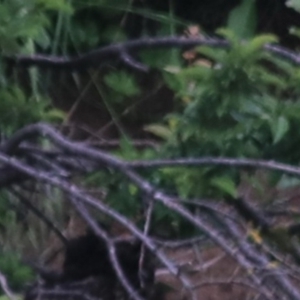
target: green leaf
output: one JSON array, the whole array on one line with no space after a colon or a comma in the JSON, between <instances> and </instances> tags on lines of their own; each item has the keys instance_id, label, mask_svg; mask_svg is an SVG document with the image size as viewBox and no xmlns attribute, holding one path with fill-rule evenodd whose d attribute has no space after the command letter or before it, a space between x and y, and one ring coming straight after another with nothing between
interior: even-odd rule
<instances>
[{"instance_id":1,"label":"green leaf","mask_svg":"<svg viewBox=\"0 0 300 300\"><path fill-rule=\"evenodd\" d=\"M277 42L278 40L276 36L270 34L266 34L264 35L260 35L252 39L245 47L244 55L249 58L250 55L256 55L256 59L258 59L260 57L256 54L263 53L259 50L261 50L265 44Z\"/></svg>"},{"instance_id":2,"label":"green leaf","mask_svg":"<svg viewBox=\"0 0 300 300\"><path fill-rule=\"evenodd\" d=\"M290 0L286 2L286 6L292 8L298 12L300 12L300 0Z\"/></svg>"},{"instance_id":3,"label":"green leaf","mask_svg":"<svg viewBox=\"0 0 300 300\"><path fill-rule=\"evenodd\" d=\"M157 136L166 140L170 138L172 134L172 132L168 127L161 125L157 124L153 124L144 127L144 130L149 132Z\"/></svg>"},{"instance_id":4,"label":"green leaf","mask_svg":"<svg viewBox=\"0 0 300 300\"><path fill-rule=\"evenodd\" d=\"M289 129L289 123L287 119L282 116L279 117L279 118L271 122L271 128L273 136L273 144L275 144L277 143L282 139Z\"/></svg>"},{"instance_id":5,"label":"green leaf","mask_svg":"<svg viewBox=\"0 0 300 300\"><path fill-rule=\"evenodd\" d=\"M41 29L39 33L35 39L35 42L43 49L47 49L51 44L50 36L49 35L46 30L42 29Z\"/></svg>"},{"instance_id":6,"label":"green leaf","mask_svg":"<svg viewBox=\"0 0 300 300\"><path fill-rule=\"evenodd\" d=\"M121 71L117 72L112 72L108 74L104 77L104 81L108 87L109 86L112 89L121 94L125 96L132 96L136 95L140 92L139 88L136 83L135 78L131 75L124 71Z\"/></svg>"},{"instance_id":7,"label":"green leaf","mask_svg":"<svg viewBox=\"0 0 300 300\"><path fill-rule=\"evenodd\" d=\"M128 188L129 190L129 192L131 196L135 196L138 192L138 190L136 186L132 184L129 184Z\"/></svg>"},{"instance_id":8,"label":"green leaf","mask_svg":"<svg viewBox=\"0 0 300 300\"><path fill-rule=\"evenodd\" d=\"M234 182L231 178L226 176L221 176L223 177L216 177L211 180L211 185L216 187L223 192L227 194L228 194L234 198L237 198L238 194L236 186Z\"/></svg>"},{"instance_id":9,"label":"green leaf","mask_svg":"<svg viewBox=\"0 0 300 300\"><path fill-rule=\"evenodd\" d=\"M214 48L216 49L206 46L200 46L196 48L196 50L197 52L202 54L206 56L205 57L212 59L212 60L217 62L221 61L224 57L225 52L226 53L224 49L220 49ZM222 30L221 31L222 33Z\"/></svg>"},{"instance_id":10,"label":"green leaf","mask_svg":"<svg viewBox=\"0 0 300 300\"><path fill-rule=\"evenodd\" d=\"M64 111L57 109L52 109L48 111L45 114L45 118L48 120L57 120L55 121L59 120L62 121L66 117L66 113Z\"/></svg>"},{"instance_id":11,"label":"green leaf","mask_svg":"<svg viewBox=\"0 0 300 300\"><path fill-rule=\"evenodd\" d=\"M269 34L263 34L265 35L260 35L252 39L251 43L250 41L250 46L251 44L253 48L258 49L262 48L266 43L273 43L278 41L278 39L275 35Z\"/></svg>"},{"instance_id":12,"label":"green leaf","mask_svg":"<svg viewBox=\"0 0 300 300\"><path fill-rule=\"evenodd\" d=\"M231 29L225 28L221 28L217 30L216 29L216 33L222 36L229 41L229 42L232 46L236 46L238 43L238 41L235 33Z\"/></svg>"},{"instance_id":13,"label":"green leaf","mask_svg":"<svg viewBox=\"0 0 300 300\"><path fill-rule=\"evenodd\" d=\"M253 36L255 32L257 24L257 20L256 3L254 0L242 0L242 1L237 7L232 10L229 16L228 21L227 27L231 30L239 37L245 39Z\"/></svg>"},{"instance_id":14,"label":"green leaf","mask_svg":"<svg viewBox=\"0 0 300 300\"><path fill-rule=\"evenodd\" d=\"M289 29L289 32L290 34L295 36L299 38L300 36L300 28L293 26Z\"/></svg>"}]
</instances>

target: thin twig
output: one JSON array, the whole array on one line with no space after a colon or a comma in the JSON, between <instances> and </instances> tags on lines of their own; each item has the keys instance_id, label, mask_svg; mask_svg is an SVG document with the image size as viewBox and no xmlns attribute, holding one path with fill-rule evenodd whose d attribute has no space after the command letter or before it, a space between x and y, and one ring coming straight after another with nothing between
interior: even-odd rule
<instances>
[{"instance_id":1,"label":"thin twig","mask_svg":"<svg viewBox=\"0 0 300 300\"><path fill-rule=\"evenodd\" d=\"M1 271L0 274L0 284L3 291L7 297L11 300L17 300L16 296L14 294L11 290L8 285L7 280L5 276Z\"/></svg>"},{"instance_id":2,"label":"thin twig","mask_svg":"<svg viewBox=\"0 0 300 300\"><path fill-rule=\"evenodd\" d=\"M46 224L47 227L55 233L62 243L63 245L67 245L68 241L64 235L61 232L48 217L44 214L20 193L14 189L12 189L11 192L14 196L18 198L20 202L30 210L31 210L34 215L35 215Z\"/></svg>"}]
</instances>

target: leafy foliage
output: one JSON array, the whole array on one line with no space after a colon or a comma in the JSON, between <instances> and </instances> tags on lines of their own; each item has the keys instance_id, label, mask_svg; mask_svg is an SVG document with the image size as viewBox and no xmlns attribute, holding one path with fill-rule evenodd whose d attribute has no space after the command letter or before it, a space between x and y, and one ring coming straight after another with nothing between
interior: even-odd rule
<instances>
[{"instance_id":1,"label":"leafy foliage","mask_svg":"<svg viewBox=\"0 0 300 300\"><path fill-rule=\"evenodd\" d=\"M104 81L108 87L109 87L113 90L118 94L129 97L130 96L134 96L138 94L139 93L139 89L137 85L133 76L123 71L118 71L120 72L112 72L108 74L104 77Z\"/></svg>"},{"instance_id":2,"label":"leafy foliage","mask_svg":"<svg viewBox=\"0 0 300 300\"><path fill-rule=\"evenodd\" d=\"M218 156L275 159L295 164L299 164L299 155L295 146L300 137L296 128L300 120L298 93L299 73L293 65L265 52L262 47L267 43L276 43L276 37L269 35L256 36L246 42L241 40L234 32L222 29L218 33L231 42L228 50L208 47L198 47L197 52L199 59L190 65L181 66L179 55L173 66L169 60L169 65L163 67L164 82L175 92L177 98L174 111L168 114L162 122L149 124L144 129L161 139L162 145L159 151L147 150L146 158L160 158ZM221 198L227 196L237 199L240 174L237 170L225 169L217 167L206 166L198 169L189 167L165 168L158 171L147 171L144 175L158 186L185 199L190 198ZM130 210L135 215L140 209L141 195L120 177L116 182L99 180L106 188L110 205L128 215ZM162 219L171 226L169 233L175 228L176 234L182 234L188 227L183 220L173 213L167 211L162 207L156 207L154 216L156 227ZM121 157L127 159L143 159L146 152L129 149L121 148ZM114 75L113 80L105 82L119 94L124 94L116 85L123 80ZM124 205L124 198L131 199ZM129 89L133 83L124 85ZM277 177L275 184L281 180ZM244 1L241 5L246 5Z\"/></svg>"},{"instance_id":3,"label":"leafy foliage","mask_svg":"<svg viewBox=\"0 0 300 300\"><path fill-rule=\"evenodd\" d=\"M220 31L231 43L230 49L214 49L207 47L199 47L198 53L211 61L211 65L197 64L183 68L177 71L165 71L165 79L167 83L177 94L177 111L170 114L166 117L164 124L147 126L156 136L163 137L166 142L162 155L168 157L183 157L220 156L276 159L293 163L299 163L299 158L295 146L295 138L299 139L295 125L299 122L299 110L300 104L296 95L298 89L295 84L298 80L297 72L292 65L285 63L261 50L263 45L275 41L274 36L258 36L246 43L242 43L229 31ZM223 193L234 196L238 177L236 172L217 168L206 167L199 170L187 169L171 170L164 174L172 177L177 190L181 196L219 196Z\"/></svg>"},{"instance_id":4,"label":"leafy foliage","mask_svg":"<svg viewBox=\"0 0 300 300\"><path fill-rule=\"evenodd\" d=\"M28 98L21 89L16 86L12 86L12 87L5 89L0 90L0 97L2 100L0 110L0 115L2 132L6 134L11 134L16 130L28 124L37 122L41 120L49 121L62 119L63 114L59 111L55 109L49 109L49 105L47 100L43 99L38 102L31 98Z\"/></svg>"},{"instance_id":5,"label":"leafy foliage","mask_svg":"<svg viewBox=\"0 0 300 300\"><path fill-rule=\"evenodd\" d=\"M70 7L67 3L67 1L51 2L39 0L33 0L25 1L13 0L11 1L3 1L0 5L0 51L3 55L22 54L34 54L36 47L44 48L49 46L49 35L47 31L50 24L50 15L46 12L51 11L60 10L69 11ZM17 129L27 124L43 120L47 121L61 119L63 115L57 111L50 109L49 101L44 97L42 97L38 87L39 76L35 69L30 70L29 74L31 85L31 93L26 93L19 83L17 74L11 78L7 76L6 69L4 63L0 61L0 93L1 97L0 118L0 129L3 134L10 134Z\"/></svg>"},{"instance_id":6,"label":"leafy foliage","mask_svg":"<svg viewBox=\"0 0 300 300\"><path fill-rule=\"evenodd\" d=\"M21 262L19 255L9 252L11 253L5 253L1 251L0 256L0 266L1 272L3 272L7 278L12 288L17 291L24 287L24 286L28 281L33 280L34 276L32 270L28 267L23 265Z\"/></svg>"},{"instance_id":7,"label":"leafy foliage","mask_svg":"<svg viewBox=\"0 0 300 300\"><path fill-rule=\"evenodd\" d=\"M142 61L162 73L164 84L175 93L174 108L163 120L151 122L144 127L145 131L157 137L162 142L159 149L137 150L130 144L130 140L124 132L120 150L116 154L127 160L162 158L220 156L275 159L299 165L298 145L300 138L299 126L300 116L299 87L300 71L291 64L263 51L263 45L276 42L276 37L269 35L256 36L257 16L255 0L243 0L231 12L227 21L228 29L217 32L230 42L229 49L218 49L210 47L200 47L195 50L195 62L184 63L179 50L147 50L139 54ZM79 53L104 44L127 39L124 28L116 25L116 18L130 13L161 22L157 34L174 34L176 26L187 25L172 15L132 7L127 1L84 1L10 0L0 2L0 50L2 55L44 53L60 54ZM0 60L0 131L7 136L25 125L40 121L60 121L65 114L53 108L43 89L46 84L38 69L28 70L29 88L20 83L17 73L8 75L4 62ZM176 192L182 199L202 197L220 198L226 196L237 198L240 173L236 170L205 166L197 169L189 167L165 168L154 171L142 171L141 174L157 186L163 188L171 194ZM148 202L137 188L118 174L110 170L105 170L85 178L85 185L105 189L107 203L123 214L139 222ZM110 69L101 78L97 89L106 102L113 118L118 119L120 113L144 92L138 83L138 78L127 71ZM153 219L154 228L161 235L190 236L194 234L189 224L173 212L159 205L154 208ZM9 253L0 253L0 270L6 273L14 288L18 288L32 276L29 271L21 266L17 255ZM15 228L16 214L6 212L8 204L0 199L0 225ZM261 236L254 230L249 234L259 244ZM274 183L292 182L290 178L275 178ZM294 9L299 10L299 1L288 1ZM144 27L141 35L149 33Z\"/></svg>"}]
</instances>

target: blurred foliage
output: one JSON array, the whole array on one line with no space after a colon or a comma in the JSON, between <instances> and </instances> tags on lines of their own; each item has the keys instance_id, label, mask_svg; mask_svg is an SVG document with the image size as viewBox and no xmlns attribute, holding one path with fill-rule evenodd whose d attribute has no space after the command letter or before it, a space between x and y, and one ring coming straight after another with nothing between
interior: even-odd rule
<instances>
[{"instance_id":1,"label":"blurred foliage","mask_svg":"<svg viewBox=\"0 0 300 300\"><path fill-rule=\"evenodd\" d=\"M24 239L24 223L17 222L21 215L14 208L14 204L11 200L6 192L2 191L0 194L0 243L1 247L0 254L0 269L2 274L5 275L9 285L14 291L20 291L24 288L25 284L34 279L34 276L32 270L21 262L21 253L25 246ZM3 293L0 286L0 294Z\"/></svg>"},{"instance_id":2,"label":"blurred foliage","mask_svg":"<svg viewBox=\"0 0 300 300\"><path fill-rule=\"evenodd\" d=\"M34 279L34 275L31 269L23 264L21 261L20 256L14 253L8 252L2 252L1 250L0 255L0 268L1 272L5 275L10 286L14 291L19 291L24 288L25 284ZM1 292L1 287L0 290Z\"/></svg>"},{"instance_id":3,"label":"blurred foliage","mask_svg":"<svg viewBox=\"0 0 300 300\"><path fill-rule=\"evenodd\" d=\"M50 37L48 31L51 24L50 12L57 11L71 12L71 6L65 1L56 1L34 0L24 1L16 0L0 2L0 52L2 56L0 59L0 93L1 97L0 116L0 130L2 134L8 135L25 125L42 120L48 121L55 119L62 119L62 113L52 108L47 98L41 95L38 89L40 79L38 74L34 68L30 69L28 74L31 87L31 92L27 92L19 86L19 82L17 74L8 75L7 69L2 59L3 55L26 54L34 54L37 48L46 49L50 44Z\"/></svg>"},{"instance_id":4,"label":"blurred foliage","mask_svg":"<svg viewBox=\"0 0 300 300\"><path fill-rule=\"evenodd\" d=\"M230 41L231 47L227 49L217 49L209 47L199 47L195 50L200 59L187 66L166 66L162 72L166 83L176 94L176 109L169 113L162 122L150 124L144 128L162 140L162 147L158 150L137 151L133 148L123 144L119 154L125 159L145 159L187 157L223 156L237 158L257 158L272 159L296 165L300 162L297 146L300 140L298 125L300 121L299 84L299 70L292 64L268 53L263 50L263 44L276 42L276 37L269 35L260 35L241 43L237 35L228 30L221 30L217 33ZM192 198L220 198L227 195L233 198L237 198L240 179L240 172L234 169L207 166L199 168L184 167L166 168L155 171L143 171L143 175L153 183L171 193L179 194L183 199ZM140 206L142 196L121 178L111 186L100 178L98 182L107 187L108 199L113 199L113 206L127 213L136 211L132 205ZM173 228L177 235L183 234L186 225L176 214L167 211L162 207L157 207L154 219L162 214L166 224ZM271 176L274 185L281 185L281 176ZM125 206L124 198L131 199ZM192 230L187 233L193 234Z\"/></svg>"},{"instance_id":5,"label":"blurred foliage","mask_svg":"<svg viewBox=\"0 0 300 300\"><path fill-rule=\"evenodd\" d=\"M257 17L256 4L254 0L243 0L240 4L231 11L228 19L227 28L233 31L239 38L246 39L251 37L255 34L257 25Z\"/></svg>"},{"instance_id":6,"label":"blurred foliage","mask_svg":"<svg viewBox=\"0 0 300 300\"><path fill-rule=\"evenodd\" d=\"M3 189L0 193L0 270L7 278L9 286L15 291L22 291L27 283L34 279L32 269L22 263L22 259L35 257L42 252L45 247L49 242L49 231L43 222L34 215L15 197L10 193ZM42 196L38 193L28 193L28 196L23 190L23 197L28 197L29 201L33 204L49 218L54 220L57 225L61 219L62 202L61 195L52 188L53 200L48 191L48 197ZM42 197L45 200L44 203L40 201Z\"/></svg>"},{"instance_id":7,"label":"blurred foliage","mask_svg":"<svg viewBox=\"0 0 300 300\"><path fill-rule=\"evenodd\" d=\"M241 43L231 32L223 30L220 33L231 42L231 49L214 49L207 47L199 47L197 51L211 62L211 66L201 63L180 69L175 72L165 71L166 83L177 93L178 109L167 116L164 125L160 124L162 132L170 132L166 139L164 150L164 155L171 157L187 157L220 156L274 159L295 164L299 164L299 156L295 146L300 137L298 133L297 127L300 120L297 82L299 82L299 74L297 68L263 51L261 46L276 40L273 36L257 36L247 42ZM196 171L191 168L177 171L173 169L168 172L174 176L174 180L181 180L176 188L182 196L216 196L219 192L235 194L233 186L237 184L236 179L237 173L229 169L223 170L213 167L206 167ZM196 188L191 188L193 184Z\"/></svg>"},{"instance_id":8,"label":"blurred foliage","mask_svg":"<svg viewBox=\"0 0 300 300\"><path fill-rule=\"evenodd\" d=\"M160 84L168 87L175 95L173 110L168 112L163 120L157 120L155 115L148 117L152 120L143 128L161 141L161 148L138 150L134 147L126 133L122 132L121 148L114 153L127 160L187 157L222 156L272 159L297 165L300 161L298 152L300 112L299 90L300 72L294 65L262 50L264 43L275 43L278 39L271 35L257 35L258 13L255 0L241 0L232 8L224 25L227 29L220 30L216 33L230 41L231 47L227 49L202 47L192 50L195 58L191 61L185 61L178 49L149 50L140 52L140 60L157 71ZM122 0L50 0L7 0L0 3L0 127L1 135L8 136L25 125L39 121L60 122L64 117L64 113L53 107L47 93L47 84L50 79L37 68L31 68L27 71L9 70L2 57L8 55L45 53L55 55L73 55L110 43L123 41L134 37L154 35L158 36L173 35L188 27L191 23L177 17L171 6L166 12L133 6L134 1ZM177 194L184 199L208 197L219 198L228 195L233 198L237 198L240 173L234 169L206 166L201 168L181 167L142 171L140 173L155 185L171 194ZM136 187L114 171L107 170L93 174L85 178L85 185L104 189L107 195L106 201L116 209L139 223L143 217L143 211L148 202ZM129 71L109 66L107 71L95 84L113 119L118 121L119 115L143 95L143 88L140 84L139 75ZM155 233L165 236L190 236L195 233L189 224L173 212L159 205L154 208L153 223ZM0 194L0 225L5 237L14 232L15 239L7 242L6 249L11 250L22 233L22 223L11 209L11 200ZM17 288L32 275L20 265L18 255L3 251L0 255L0 270L6 273L13 287ZM272 176L272 185L287 186L294 184L294 179L286 176ZM287 1L290 7L299 12L299 0ZM58 213L54 204L49 210L54 218ZM299 28L292 28L292 33L300 37ZM31 232L32 244L37 243L37 236ZM73 80L82 84L75 73ZM139 18L139 23L129 22L135 18ZM205 31L199 28L199 34L205 36ZM255 180L249 172L249 180Z\"/></svg>"}]
</instances>

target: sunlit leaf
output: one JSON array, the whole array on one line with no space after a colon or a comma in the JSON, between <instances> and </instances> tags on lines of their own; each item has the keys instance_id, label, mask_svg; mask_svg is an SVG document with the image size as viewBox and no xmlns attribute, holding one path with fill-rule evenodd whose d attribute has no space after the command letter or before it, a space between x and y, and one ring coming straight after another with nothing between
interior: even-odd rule
<instances>
[{"instance_id":1,"label":"sunlit leaf","mask_svg":"<svg viewBox=\"0 0 300 300\"><path fill-rule=\"evenodd\" d=\"M275 144L279 142L282 139L289 129L289 123L287 119L285 117L281 116L278 118L269 122L272 124L270 124L273 136L273 143Z\"/></svg>"},{"instance_id":2,"label":"sunlit leaf","mask_svg":"<svg viewBox=\"0 0 300 300\"><path fill-rule=\"evenodd\" d=\"M229 177L223 176L221 177L216 177L211 180L211 185L216 187L223 192L227 194L228 194L234 198L236 198L238 194L237 190L236 185L232 179Z\"/></svg>"},{"instance_id":3,"label":"sunlit leaf","mask_svg":"<svg viewBox=\"0 0 300 300\"><path fill-rule=\"evenodd\" d=\"M248 231L248 234L253 240L256 244L261 244L263 240L262 235L261 237L260 231L255 229L252 229Z\"/></svg>"},{"instance_id":4,"label":"sunlit leaf","mask_svg":"<svg viewBox=\"0 0 300 300\"><path fill-rule=\"evenodd\" d=\"M129 184L129 193L133 196L137 194L138 190L136 186L132 184Z\"/></svg>"},{"instance_id":5,"label":"sunlit leaf","mask_svg":"<svg viewBox=\"0 0 300 300\"><path fill-rule=\"evenodd\" d=\"M64 119L66 115L67 114L63 111L58 109L52 109L46 112L46 116L48 120L64 120Z\"/></svg>"},{"instance_id":6,"label":"sunlit leaf","mask_svg":"<svg viewBox=\"0 0 300 300\"><path fill-rule=\"evenodd\" d=\"M295 10L299 12L300 12L300 0L288 0L290 1L286 1L286 6L287 6L294 9Z\"/></svg>"},{"instance_id":7,"label":"sunlit leaf","mask_svg":"<svg viewBox=\"0 0 300 300\"><path fill-rule=\"evenodd\" d=\"M157 124L153 124L144 127L144 130L153 134L161 138L165 139L169 139L171 137L172 133L172 132L168 127L161 125Z\"/></svg>"}]
</instances>

